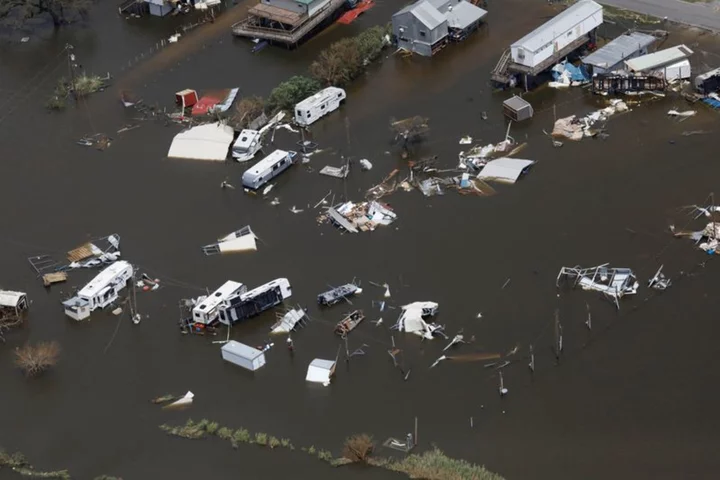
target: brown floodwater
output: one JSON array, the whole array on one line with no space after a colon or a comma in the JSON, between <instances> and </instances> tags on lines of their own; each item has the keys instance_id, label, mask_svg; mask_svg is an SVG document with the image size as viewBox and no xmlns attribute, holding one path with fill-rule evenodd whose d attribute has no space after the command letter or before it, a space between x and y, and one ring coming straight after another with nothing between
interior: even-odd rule
<instances>
[{"instance_id":1,"label":"brown floodwater","mask_svg":"<svg viewBox=\"0 0 720 480\"><path fill-rule=\"evenodd\" d=\"M418 114L430 118L431 132L414 155L437 155L440 167L454 168L463 134L485 144L503 139L506 127L500 104L509 94L492 92L488 76L503 48L552 15L551 7L513 0L491 5L487 29L431 60L388 55L348 89L347 105L312 128L312 138L328 151L280 176L272 193L281 203L218 188L225 177L238 187L244 166L167 159L167 148L180 126L146 122L132 132L115 133L136 115L120 106L116 90L129 87L150 102L171 107L175 90L240 87L243 94L266 95L280 80L305 71L318 51L333 41L387 21L400 3L380 2L351 26L333 26L295 51L270 47L253 56L250 42L232 38L221 17L144 61L134 60L188 19L123 20L112 5L98 4L85 28L62 30L53 42L4 46L0 51L0 136L3 226L0 235L0 286L28 292L33 301L27 323L0 345L0 446L24 452L40 470L69 469L75 479L110 473L127 479L161 477L186 478L404 478L386 471L332 468L300 452L270 451L243 445L236 450L218 440L192 441L168 437L157 426L202 418L292 439L295 446L314 446L338 453L345 436L366 431L379 440L406 435L418 416L420 451L436 444L452 456L482 464L510 479L714 478L718 469L719 375L711 363L718 354L717 262L667 232L669 223L685 224L675 207L702 202L717 186L718 113L697 105L698 114L682 123L665 115L670 108L689 108L675 96L642 104L610 120L607 139L587 139L554 149L546 136L556 116L588 113L603 103L581 88L557 92L544 87L528 96L537 113L532 120L512 127L511 136L529 145L519 156L539 162L524 179L486 199L455 194L426 198L417 190L388 197L400 220L372 233L348 235L316 222L312 206L331 190L337 198L361 200L365 190L405 164L392 142L389 120ZM308 305L313 322L294 336L294 358L277 339L264 368L253 375L221 361L217 337L182 336L177 327L179 299L215 288L230 278L254 286L284 276L293 284L292 304ZM60 300L96 272L73 272L68 283L44 290L25 259L40 253L62 254L83 241L115 232L121 234L123 257L163 283L159 291L138 293L139 310L146 316L140 326L100 311L88 322L76 323L63 316ZM387 354L398 309L381 312L372 305L384 292L368 282L390 284L392 306L426 300L440 303L439 321L451 336L461 329L476 341L448 353L465 359L520 348L503 374L509 395L499 398L497 372L480 361L446 361L429 370L447 342L394 333L409 379L405 382ZM634 268L642 284L638 296L622 300L620 310L592 293L555 289L555 278L561 266L607 263ZM87 70L114 75L114 86L61 113L46 114L42 107L57 77L67 72L60 49L68 41ZM350 308L363 308L370 320L385 317L381 327L365 321L349 337L351 349L366 344L365 354L340 365L333 386L314 388L303 379L312 358L334 358L340 343L332 328ZM11 364L13 347L52 338L63 346L61 362L49 373L29 381ZM199 247L248 224L262 240L255 254L205 257ZM349 305L319 310L313 301L320 291L358 278L366 290ZM233 327L231 337L251 345L263 343L276 314L270 312ZM375 166L370 172L353 171L345 182L317 174L322 165L340 165L340 155L370 159ZM197 396L190 410L162 411L150 398L190 390ZM103 153L74 144L82 135L103 132L115 138ZM563 322L565 351L558 364L553 356L552 324L556 308ZM644 284L660 265L677 282L660 295ZM712 40L685 32L671 34L668 44L698 41L697 51L712 52ZM277 131L276 147L292 148L298 139L289 132ZM695 55L696 68L720 64L714 52ZM534 376L526 368L529 344L537 356ZM586 303L593 315L593 332L585 329ZM705 130L709 134L682 136L689 130ZM607 26L608 35L627 25Z\"/></svg>"}]
</instances>

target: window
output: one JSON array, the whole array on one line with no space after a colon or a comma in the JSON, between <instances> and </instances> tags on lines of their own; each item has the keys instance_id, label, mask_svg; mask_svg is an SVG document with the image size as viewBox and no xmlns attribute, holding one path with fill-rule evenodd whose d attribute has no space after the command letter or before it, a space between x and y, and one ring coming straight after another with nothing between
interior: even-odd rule
<instances>
[{"instance_id":1,"label":"window","mask_svg":"<svg viewBox=\"0 0 720 480\"><path fill-rule=\"evenodd\" d=\"M246 136L241 138L241 142L244 143L247 141L247 137Z\"/></svg>"},{"instance_id":2,"label":"window","mask_svg":"<svg viewBox=\"0 0 720 480\"><path fill-rule=\"evenodd\" d=\"M324 104L320 106L321 110L325 109L325 104Z\"/></svg>"},{"instance_id":3,"label":"window","mask_svg":"<svg viewBox=\"0 0 720 480\"><path fill-rule=\"evenodd\" d=\"M216 292L215 295L216 297L220 297L222 295L221 292Z\"/></svg>"},{"instance_id":4,"label":"window","mask_svg":"<svg viewBox=\"0 0 720 480\"><path fill-rule=\"evenodd\" d=\"M426 36L426 32L424 30L420 30L419 33L421 37L425 37Z\"/></svg>"},{"instance_id":5,"label":"window","mask_svg":"<svg viewBox=\"0 0 720 480\"><path fill-rule=\"evenodd\" d=\"M308 111L306 116L308 117L306 118L310 118L311 117L311 113L312 112Z\"/></svg>"},{"instance_id":6,"label":"window","mask_svg":"<svg viewBox=\"0 0 720 480\"><path fill-rule=\"evenodd\" d=\"M340 93L338 93L337 97L340 98L342 97L342 94Z\"/></svg>"},{"instance_id":7,"label":"window","mask_svg":"<svg viewBox=\"0 0 720 480\"><path fill-rule=\"evenodd\" d=\"M302 116L302 112L301 110L297 110L296 115L297 116L301 117Z\"/></svg>"}]
</instances>

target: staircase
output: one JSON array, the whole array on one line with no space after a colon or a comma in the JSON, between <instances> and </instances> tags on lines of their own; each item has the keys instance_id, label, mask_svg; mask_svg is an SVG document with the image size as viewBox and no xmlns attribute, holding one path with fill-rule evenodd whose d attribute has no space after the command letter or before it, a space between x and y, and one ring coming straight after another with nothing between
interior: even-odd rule
<instances>
[{"instance_id":1,"label":"staircase","mask_svg":"<svg viewBox=\"0 0 720 480\"><path fill-rule=\"evenodd\" d=\"M508 74L508 66L510 62L511 57L511 53L510 49L506 49L503 53L501 57L495 67L491 73L491 77L492 81L502 84L506 84L510 81Z\"/></svg>"}]
</instances>

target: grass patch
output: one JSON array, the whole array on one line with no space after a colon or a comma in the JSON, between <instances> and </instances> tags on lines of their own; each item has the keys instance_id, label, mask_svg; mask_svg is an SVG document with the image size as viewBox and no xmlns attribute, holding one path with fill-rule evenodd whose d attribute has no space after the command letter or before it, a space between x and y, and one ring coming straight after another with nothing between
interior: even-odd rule
<instances>
[{"instance_id":1,"label":"grass patch","mask_svg":"<svg viewBox=\"0 0 720 480\"><path fill-rule=\"evenodd\" d=\"M70 480L70 475L67 470L53 471L38 471L30 464L22 453L18 452L10 454L0 448L0 471L4 468L9 468L19 475L34 478L42 478L66 480Z\"/></svg>"},{"instance_id":2,"label":"grass patch","mask_svg":"<svg viewBox=\"0 0 720 480\"><path fill-rule=\"evenodd\" d=\"M268 435L260 432L261 433L256 433L254 439L254 443L258 444L259 445L266 446L268 443Z\"/></svg>"},{"instance_id":3,"label":"grass patch","mask_svg":"<svg viewBox=\"0 0 720 480\"><path fill-rule=\"evenodd\" d=\"M370 459L369 463L375 466L403 473L414 479L437 480L505 480L501 476L489 471L483 467L461 460L448 457L439 449L435 448L421 454L412 454L400 460L378 459Z\"/></svg>"},{"instance_id":4,"label":"grass patch","mask_svg":"<svg viewBox=\"0 0 720 480\"><path fill-rule=\"evenodd\" d=\"M101 76L82 74L74 79L74 82L69 81L64 77L59 79L51 95L46 102L46 107L50 110L60 110L65 108L67 104L67 99L73 94L80 98L102 90L105 86L105 81Z\"/></svg>"},{"instance_id":5,"label":"grass patch","mask_svg":"<svg viewBox=\"0 0 720 480\"><path fill-rule=\"evenodd\" d=\"M641 24L651 25L661 23L662 19L649 15L639 13L611 6L603 5L603 13L604 17L616 20L626 20Z\"/></svg>"}]
</instances>

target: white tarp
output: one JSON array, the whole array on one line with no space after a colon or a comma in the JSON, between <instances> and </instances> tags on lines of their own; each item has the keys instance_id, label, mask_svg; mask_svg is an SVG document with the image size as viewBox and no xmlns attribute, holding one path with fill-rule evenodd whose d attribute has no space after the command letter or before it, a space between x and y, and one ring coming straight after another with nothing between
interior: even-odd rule
<instances>
[{"instance_id":1,"label":"white tarp","mask_svg":"<svg viewBox=\"0 0 720 480\"><path fill-rule=\"evenodd\" d=\"M191 128L180 133L175 136L168 152L168 157L172 158L223 161L227 158L229 148L234 138L234 131L232 127L223 124L219 123L206 124Z\"/></svg>"},{"instance_id":2,"label":"white tarp","mask_svg":"<svg viewBox=\"0 0 720 480\"><path fill-rule=\"evenodd\" d=\"M320 359L316 358L310 364L307 371L306 380L307 381L318 383L322 383L325 387L330 384L331 378L334 373L336 361Z\"/></svg>"},{"instance_id":3,"label":"white tarp","mask_svg":"<svg viewBox=\"0 0 720 480\"><path fill-rule=\"evenodd\" d=\"M509 183L515 183L525 169L536 162L535 161L523 159L518 159L503 157L489 162L483 167L482 171L478 174L477 178L483 180L488 180Z\"/></svg>"}]
</instances>

